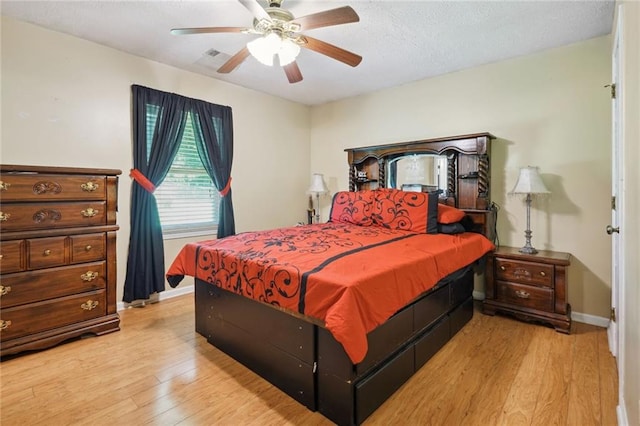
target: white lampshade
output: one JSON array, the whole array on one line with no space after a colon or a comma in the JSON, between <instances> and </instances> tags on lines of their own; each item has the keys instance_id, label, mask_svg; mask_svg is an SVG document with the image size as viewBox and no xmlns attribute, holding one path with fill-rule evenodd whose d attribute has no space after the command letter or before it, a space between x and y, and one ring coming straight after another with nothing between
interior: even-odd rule
<instances>
[{"instance_id":1,"label":"white lampshade","mask_svg":"<svg viewBox=\"0 0 640 426\"><path fill-rule=\"evenodd\" d=\"M300 46L292 41L288 39L283 39L278 55L280 66L284 66L289 64L295 60L300 52Z\"/></svg>"},{"instance_id":2,"label":"white lampshade","mask_svg":"<svg viewBox=\"0 0 640 426\"><path fill-rule=\"evenodd\" d=\"M279 62L281 66L287 65L294 61L300 52L300 46L288 38L283 39L279 34L272 32L264 36L247 43L247 47L252 56L264 65L273 66L274 56L278 55Z\"/></svg>"},{"instance_id":3,"label":"white lampshade","mask_svg":"<svg viewBox=\"0 0 640 426\"><path fill-rule=\"evenodd\" d=\"M314 173L312 176L311 184L306 193L313 194L325 194L329 192L329 190L325 183L323 178L323 174L318 173Z\"/></svg>"},{"instance_id":4,"label":"white lampshade","mask_svg":"<svg viewBox=\"0 0 640 426\"><path fill-rule=\"evenodd\" d=\"M546 187L539 174L537 167L529 166L521 168L519 176L515 186L509 194L550 194L550 191Z\"/></svg>"}]
</instances>

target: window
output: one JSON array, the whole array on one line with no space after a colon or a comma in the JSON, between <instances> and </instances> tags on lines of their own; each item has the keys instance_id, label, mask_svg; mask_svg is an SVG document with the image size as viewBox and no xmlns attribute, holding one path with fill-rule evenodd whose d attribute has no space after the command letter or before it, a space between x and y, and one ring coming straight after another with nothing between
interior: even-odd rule
<instances>
[{"instance_id":1,"label":"window","mask_svg":"<svg viewBox=\"0 0 640 426\"><path fill-rule=\"evenodd\" d=\"M166 178L154 193L158 208L163 234L168 237L172 235L178 236L210 234L217 229L219 214L220 195L203 166L196 148L193 125L189 114L187 118L183 137L178 151ZM149 153L159 107L147 104L147 144Z\"/></svg>"}]
</instances>

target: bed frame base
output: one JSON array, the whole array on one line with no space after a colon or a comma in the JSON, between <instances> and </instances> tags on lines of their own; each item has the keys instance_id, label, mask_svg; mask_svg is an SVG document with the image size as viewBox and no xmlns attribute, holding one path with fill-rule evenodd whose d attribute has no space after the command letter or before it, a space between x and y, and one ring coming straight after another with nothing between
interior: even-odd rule
<instances>
[{"instance_id":1,"label":"bed frame base","mask_svg":"<svg viewBox=\"0 0 640 426\"><path fill-rule=\"evenodd\" d=\"M368 335L369 350L365 359L357 365L352 364L342 347L325 328L306 319L221 289L208 283L196 279L195 289L196 317L196 331L207 338L208 342L240 362L311 410L318 411L338 425L356 425L361 423L401 386L464 326L473 317L473 270L469 268L455 280L440 284L395 315Z\"/></svg>"}]
</instances>

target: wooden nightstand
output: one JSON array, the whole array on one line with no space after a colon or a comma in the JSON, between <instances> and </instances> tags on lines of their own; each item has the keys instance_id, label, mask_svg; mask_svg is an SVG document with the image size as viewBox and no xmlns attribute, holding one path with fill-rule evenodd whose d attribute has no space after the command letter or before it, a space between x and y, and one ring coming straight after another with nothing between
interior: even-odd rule
<instances>
[{"instance_id":1,"label":"wooden nightstand","mask_svg":"<svg viewBox=\"0 0 640 426\"><path fill-rule=\"evenodd\" d=\"M570 264L571 254L567 253L541 250L536 254L526 254L520 253L518 248L506 247L500 247L487 256L486 281L486 292L483 304L483 313L493 315L498 311L509 313L520 319L531 321L539 321L552 324L557 331L569 334L571 323L571 308L567 301L568 297L567 278L567 268Z\"/></svg>"}]
</instances>

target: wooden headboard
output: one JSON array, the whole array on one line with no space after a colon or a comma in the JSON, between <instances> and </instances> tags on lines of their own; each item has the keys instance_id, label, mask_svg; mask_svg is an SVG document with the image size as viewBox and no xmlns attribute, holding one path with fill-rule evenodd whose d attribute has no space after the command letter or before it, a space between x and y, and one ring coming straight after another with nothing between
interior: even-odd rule
<instances>
[{"instance_id":1,"label":"wooden headboard","mask_svg":"<svg viewBox=\"0 0 640 426\"><path fill-rule=\"evenodd\" d=\"M417 154L431 154L446 157L446 186L442 192L440 201L466 211L473 219L478 231L484 234L493 241L495 236L496 211L491 202L491 183L490 170L491 140L496 138L487 132L481 133L363 147L345 149L348 155L349 173L349 191L380 188L388 186L389 165L396 159Z\"/></svg>"}]
</instances>

